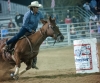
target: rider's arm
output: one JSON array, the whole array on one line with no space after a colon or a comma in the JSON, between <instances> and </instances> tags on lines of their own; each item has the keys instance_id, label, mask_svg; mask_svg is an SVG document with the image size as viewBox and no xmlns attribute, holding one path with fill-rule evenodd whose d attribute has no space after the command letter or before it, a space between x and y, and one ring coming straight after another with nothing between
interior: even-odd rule
<instances>
[{"instance_id":1,"label":"rider's arm","mask_svg":"<svg viewBox=\"0 0 100 83\"><path fill-rule=\"evenodd\" d=\"M24 16L23 20L23 24L22 27L25 28L30 32L32 31L32 26L33 28L34 23L35 22L31 21L30 22L31 14L29 10Z\"/></svg>"}]
</instances>

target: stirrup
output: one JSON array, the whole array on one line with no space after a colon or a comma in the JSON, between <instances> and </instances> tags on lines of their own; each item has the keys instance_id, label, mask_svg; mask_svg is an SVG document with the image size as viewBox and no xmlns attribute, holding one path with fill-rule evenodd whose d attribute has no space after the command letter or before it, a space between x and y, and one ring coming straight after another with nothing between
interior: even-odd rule
<instances>
[{"instance_id":1,"label":"stirrup","mask_svg":"<svg viewBox=\"0 0 100 83\"><path fill-rule=\"evenodd\" d=\"M10 46L6 45L3 47L3 50L7 51L9 47Z\"/></svg>"}]
</instances>

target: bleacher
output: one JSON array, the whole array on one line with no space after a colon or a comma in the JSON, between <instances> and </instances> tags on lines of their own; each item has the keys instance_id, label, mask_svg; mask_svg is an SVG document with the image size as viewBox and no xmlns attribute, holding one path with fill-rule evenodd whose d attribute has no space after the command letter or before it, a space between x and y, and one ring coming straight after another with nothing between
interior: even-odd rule
<instances>
[{"instance_id":1,"label":"bleacher","mask_svg":"<svg viewBox=\"0 0 100 83\"><path fill-rule=\"evenodd\" d=\"M39 10L45 15L47 13L52 14L54 11L58 16L59 20L64 20L65 18L66 10L68 10L72 13L72 17L73 15L76 16L80 16L85 20L83 21L88 21L89 18L93 13L90 14L81 8L77 6L67 6L63 7L55 7L54 10L51 8L44 8ZM8 17L13 18L14 18L16 13L17 12L21 14L25 14L29 9L27 6L19 5L21 4L11 3L11 9L10 13L7 9L7 1L0 0L0 3L3 3L1 4L3 9L2 12L1 14L0 12L0 19L5 18L10 18Z\"/></svg>"},{"instance_id":2,"label":"bleacher","mask_svg":"<svg viewBox=\"0 0 100 83\"><path fill-rule=\"evenodd\" d=\"M95 26L96 28L92 30L94 30L94 33L89 32L91 31L91 27L89 25L89 17L93 14L89 14L85 11L79 7L78 6L74 7L76 6L66 6L68 7L64 7L64 9L60 7L61 8L57 7L55 8L55 12L58 14L59 18L59 20L66 18L64 17L64 13L65 14L67 9L71 11L72 15L76 15L81 16L84 20L84 22L80 23L63 24L58 24L59 27L61 31L65 38L63 42L59 43L55 43L55 47L58 46L72 45L74 40L82 39L87 38L98 38L100 37L97 32L97 27L96 24L92 26ZM0 34L0 36L1 34L0 39L5 38L9 38L13 37L16 33L18 33L19 28L15 27L17 28L11 28L13 29L9 28L8 30L7 25L8 23L10 18L12 18L14 23L16 24L14 19L16 11L17 12L18 12L22 14L23 14L29 9L26 7L18 4L12 3L11 2L12 11L10 13L6 12L2 12L2 15L0 12L0 30L1 28ZM54 44L54 40L50 37L48 37L43 43L41 47L54 47L53 44ZM75 38L73 38L73 34L72 36L70 32L71 26L72 25L80 25L75 27L76 31ZM45 8L40 10L45 13L45 12L49 13L53 13L53 10L50 8ZM8 31L6 35L4 36L3 37L1 33L3 29L7 29ZM86 35L85 37L81 36L83 35L82 32L83 31L85 31L85 35ZM41 24L40 25L39 23L38 29L43 26ZM6 1L3 1L3 5L6 4ZM82 30L83 27L87 28L84 30Z\"/></svg>"}]
</instances>

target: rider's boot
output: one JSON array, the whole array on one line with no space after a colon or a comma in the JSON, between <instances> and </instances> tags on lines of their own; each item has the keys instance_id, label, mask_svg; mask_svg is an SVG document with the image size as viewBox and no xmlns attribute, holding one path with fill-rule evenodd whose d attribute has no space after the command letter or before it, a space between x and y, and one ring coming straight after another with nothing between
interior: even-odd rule
<instances>
[{"instance_id":1,"label":"rider's boot","mask_svg":"<svg viewBox=\"0 0 100 83\"><path fill-rule=\"evenodd\" d=\"M37 64L32 64L32 68L39 69L36 65Z\"/></svg>"},{"instance_id":2,"label":"rider's boot","mask_svg":"<svg viewBox=\"0 0 100 83\"><path fill-rule=\"evenodd\" d=\"M36 65L37 61L37 57L35 57L34 59L33 57L32 64L32 68L39 69Z\"/></svg>"},{"instance_id":3,"label":"rider's boot","mask_svg":"<svg viewBox=\"0 0 100 83\"><path fill-rule=\"evenodd\" d=\"M9 47L10 46L5 43L5 47L4 45L3 50L8 51Z\"/></svg>"}]
</instances>

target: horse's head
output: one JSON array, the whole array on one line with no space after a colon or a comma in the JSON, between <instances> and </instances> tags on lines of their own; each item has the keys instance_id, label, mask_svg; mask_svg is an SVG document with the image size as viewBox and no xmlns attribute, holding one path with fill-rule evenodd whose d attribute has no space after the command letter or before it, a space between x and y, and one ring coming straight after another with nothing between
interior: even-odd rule
<instances>
[{"instance_id":1,"label":"horse's head","mask_svg":"<svg viewBox=\"0 0 100 83\"><path fill-rule=\"evenodd\" d=\"M46 32L47 36L51 36L52 37L59 42L62 42L64 39L64 37L60 31L58 26L56 25L55 20L56 19L51 19L51 17L49 17L49 19L48 23L47 23L43 26L45 29L45 34Z\"/></svg>"}]
</instances>

